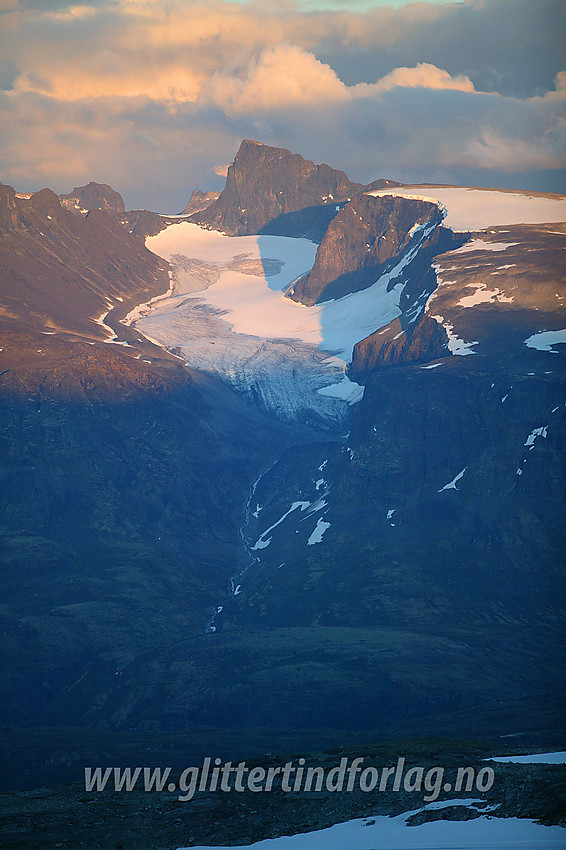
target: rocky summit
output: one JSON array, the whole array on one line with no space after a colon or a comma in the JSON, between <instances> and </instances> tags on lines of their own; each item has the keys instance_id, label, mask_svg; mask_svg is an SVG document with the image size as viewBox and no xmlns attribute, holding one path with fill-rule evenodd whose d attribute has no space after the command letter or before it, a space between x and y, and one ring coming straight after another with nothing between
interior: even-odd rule
<instances>
[{"instance_id":1,"label":"rocky summit","mask_svg":"<svg viewBox=\"0 0 566 850\"><path fill-rule=\"evenodd\" d=\"M108 210L120 213L125 212L125 205L122 196L110 186L106 184L101 184L91 181L88 185L74 188L72 192L58 196L63 206L72 211L76 211L83 214L95 209Z\"/></svg>"},{"instance_id":2,"label":"rocky summit","mask_svg":"<svg viewBox=\"0 0 566 850\"><path fill-rule=\"evenodd\" d=\"M281 235L303 235L316 238L321 236L337 205L346 201L363 188L361 184L352 183L344 173L323 164L319 165L287 150L262 144L249 140L244 140L227 172L226 185L217 200L192 218L199 224L219 230L233 236L260 233L275 233Z\"/></svg>"}]
</instances>

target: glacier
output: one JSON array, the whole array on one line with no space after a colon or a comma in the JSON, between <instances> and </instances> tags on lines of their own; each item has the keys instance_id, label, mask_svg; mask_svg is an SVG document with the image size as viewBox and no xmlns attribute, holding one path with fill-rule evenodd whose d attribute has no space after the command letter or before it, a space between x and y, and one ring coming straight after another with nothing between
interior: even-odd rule
<instances>
[{"instance_id":1,"label":"glacier","mask_svg":"<svg viewBox=\"0 0 566 850\"><path fill-rule=\"evenodd\" d=\"M447 212L445 224L454 231L465 232L478 231L498 225L531 224L554 222L563 222L566 218L566 199L564 198L520 191L448 186L421 185L373 190L367 194L375 196L392 195L413 198L435 202ZM467 250L477 250L480 246L476 246Z\"/></svg>"},{"instance_id":2,"label":"glacier","mask_svg":"<svg viewBox=\"0 0 566 850\"><path fill-rule=\"evenodd\" d=\"M237 391L284 421L315 424L343 422L350 406L361 399L364 388L347 377L346 370L356 343L400 315L399 300L403 287L402 272L430 231L426 226L413 249L369 288L309 308L286 297L287 291L313 266L317 245L305 239L275 236L230 237L187 222L175 223L145 241L148 248L169 262L171 269L170 291L129 314L123 321L132 324L148 338L180 356L189 367L218 375Z\"/></svg>"}]
</instances>

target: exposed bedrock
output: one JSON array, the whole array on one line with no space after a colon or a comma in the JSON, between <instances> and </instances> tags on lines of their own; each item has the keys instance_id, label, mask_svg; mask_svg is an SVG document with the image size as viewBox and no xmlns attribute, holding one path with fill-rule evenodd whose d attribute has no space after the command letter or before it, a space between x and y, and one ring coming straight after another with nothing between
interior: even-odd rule
<instances>
[{"instance_id":1,"label":"exposed bedrock","mask_svg":"<svg viewBox=\"0 0 566 850\"><path fill-rule=\"evenodd\" d=\"M262 232L280 235L308 235L312 238L321 237L338 204L348 200L364 188L361 184L351 182L344 173L324 164L318 165L284 149L260 144L249 140L244 140L228 170L225 187L218 199L206 209L195 214L192 219L195 223L233 235L248 235Z\"/></svg>"},{"instance_id":2,"label":"exposed bedrock","mask_svg":"<svg viewBox=\"0 0 566 850\"><path fill-rule=\"evenodd\" d=\"M332 220L319 246L312 270L296 284L290 297L306 305L313 305L369 287L383 274L391 270L405 254L418 247L418 261L411 269L412 273L425 272L433 255L454 245L454 234L444 228L439 230L443 217L441 209L432 202L393 196L373 196L361 194L351 200ZM410 257L412 265L417 258Z\"/></svg>"}]
</instances>

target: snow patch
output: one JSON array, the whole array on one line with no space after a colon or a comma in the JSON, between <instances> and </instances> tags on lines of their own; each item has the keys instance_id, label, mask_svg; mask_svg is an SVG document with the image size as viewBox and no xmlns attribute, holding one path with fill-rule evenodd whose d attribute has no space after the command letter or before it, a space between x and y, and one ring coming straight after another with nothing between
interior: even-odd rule
<instances>
[{"instance_id":1,"label":"snow patch","mask_svg":"<svg viewBox=\"0 0 566 850\"><path fill-rule=\"evenodd\" d=\"M534 334L527 338L524 342L526 346L540 351L544 351L554 353L559 353L554 350L553 346L562 343L566 343L566 328L559 330L552 330L539 332Z\"/></svg>"},{"instance_id":2,"label":"snow patch","mask_svg":"<svg viewBox=\"0 0 566 850\"><path fill-rule=\"evenodd\" d=\"M534 754L507 756L492 757L483 760L504 763L531 764L566 764L566 751L559 751L555 752L551 752Z\"/></svg>"},{"instance_id":3,"label":"snow patch","mask_svg":"<svg viewBox=\"0 0 566 850\"><path fill-rule=\"evenodd\" d=\"M544 848L564 848L565 829L559 826L547 826L522 818L501 818L490 816L495 806L477 807L485 801L455 799L432 803L415 810L392 817L381 815L350 820L320 830L262 840L251 845L242 845L220 848L215 850L322 850L368 850L372 848L382 850L444 850L514 850L519 847ZM407 824L410 817L426 810L436 810L454 806L467 808L482 814L469 820L435 820L414 827ZM214 850L209 846L201 846L191 850Z\"/></svg>"},{"instance_id":4,"label":"snow patch","mask_svg":"<svg viewBox=\"0 0 566 850\"><path fill-rule=\"evenodd\" d=\"M296 501L291 506L288 511L286 511L280 519L263 532L251 549L253 551L265 548L270 544L272 537L265 539L270 532L278 526L294 511L299 507L302 512L312 504L308 501Z\"/></svg>"},{"instance_id":5,"label":"snow patch","mask_svg":"<svg viewBox=\"0 0 566 850\"><path fill-rule=\"evenodd\" d=\"M439 493L448 490L453 489L459 491L459 487L456 487L456 483L461 480L466 471L468 467L466 466L452 481L445 485L438 491Z\"/></svg>"},{"instance_id":6,"label":"snow patch","mask_svg":"<svg viewBox=\"0 0 566 850\"><path fill-rule=\"evenodd\" d=\"M320 517L314 530L308 538L307 545L313 545L321 542L324 534L327 529L331 527L331 523L325 521Z\"/></svg>"},{"instance_id":7,"label":"snow patch","mask_svg":"<svg viewBox=\"0 0 566 850\"><path fill-rule=\"evenodd\" d=\"M528 447L530 451L534 448L534 444L537 437L541 437L546 439L548 426L543 426L536 428L528 435L527 439L524 444L525 447Z\"/></svg>"},{"instance_id":8,"label":"snow patch","mask_svg":"<svg viewBox=\"0 0 566 850\"><path fill-rule=\"evenodd\" d=\"M472 346L477 345L479 341L466 342L457 336L453 331L453 324L444 321L443 317L435 315L431 317L444 327L448 337L448 348L453 355L463 356L475 354L476 352L472 350Z\"/></svg>"},{"instance_id":9,"label":"snow patch","mask_svg":"<svg viewBox=\"0 0 566 850\"><path fill-rule=\"evenodd\" d=\"M488 289L487 284L480 283L467 284L467 288L475 288L473 294L461 298L457 305L467 308L476 306L483 303L512 303L514 300L513 296L506 296L501 290L497 289L492 290Z\"/></svg>"},{"instance_id":10,"label":"snow patch","mask_svg":"<svg viewBox=\"0 0 566 850\"><path fill-rule=\"evenodd\" d=\"M510 247L517 245L518 243L491 242L481 239L474 239L451 252L453 254L458 254L476 251L491 251L498 252L503 251Z\"/></svg>"}]
</instances>

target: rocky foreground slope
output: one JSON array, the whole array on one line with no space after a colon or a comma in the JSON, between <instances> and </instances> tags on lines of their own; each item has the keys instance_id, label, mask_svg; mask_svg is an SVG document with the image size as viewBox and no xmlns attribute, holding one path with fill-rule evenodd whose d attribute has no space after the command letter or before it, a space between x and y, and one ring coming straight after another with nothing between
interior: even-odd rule
<instances>
[{"instance_id":1,"label":"rocky foreground slope","mask_svg":"<svg viewBox=\"0 0 566 850\"><path fill-rule=\"evenodd\" d=\"M11 187L0 185L0 261L2 273L2 289L0 294L6 328L16 327L49 335L69 334L84 339L102 341L112 334L110 328L103 329L102 319L113 309L150 298L168 288L168 276L165 264L129 233L113 213L94 208L85 214L69 210L51 190L44 189L28 197L19 197Z\"/></svg>"}]
</instances>

